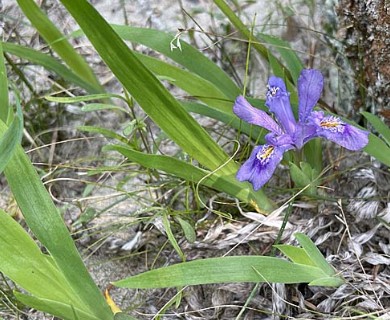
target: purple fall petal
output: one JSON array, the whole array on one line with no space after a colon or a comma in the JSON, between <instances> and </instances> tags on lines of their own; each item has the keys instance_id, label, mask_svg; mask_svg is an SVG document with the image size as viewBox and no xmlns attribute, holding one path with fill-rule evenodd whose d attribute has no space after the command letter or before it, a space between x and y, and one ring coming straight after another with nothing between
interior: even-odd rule
<instances>
[{"instance_id":1,"label":"purple fall petal","mask_svg":"<svg viewBox=\"0 0 390 320\"><path fill-rule=\"evenodd\" d=\"M339 118L331 115L327 115L325 116L323 112L312 112L311 120L316 126L316 131L317 136L323 137L336 143L347 149L354 151L360 150L365 147L368 143L368 138L369 132L355 127L343 121Z\"/></svg>"},{"instance_id":2,"label":"purple fall petal","mask_svg":"<svg viewBox=\"0 0 390 320\"><path fill-rule=\"evenodd\" d=\"M293 114L290 103L289 97L289 93L287 92L285 84L281 78L275 77L273 76L269 78L267 96L266 102L266 106L269 108L270 112L274 113L277 120L287 134L293 135L296 127L296 121Z\"/></svg>"},{"instance_id":3,"label":"purple fall petal","mask_svg":"<svg viewBox=\"0 0 390 320\"><path fill-rule=\"evenodd\" d=\"M272 176L277 166L283 158L283 154L286 150L282 147L277 147L265 144L255 147L250 156L248 160L242 165L237 174L237 179L240 181L248 181L252 184L255 191L259 190Z\"/></svg>"},{"instance_id":4,"label":"purple fall petal","mask_svg":"<svg viewBox=\"0 0 390 320\"><path fill-rule=\"evenodd\" d=\"M265 112L261 110L257 109L250 105L250 104L243 96L239 96L236 100L233 108L233 112L240 118L248 123L260 126L268 130L277 134L283 134L282 130L278 124Z\"/></svg>"},{"instance_id":5,"label":"purple fall petal","mask_svg":"<svg viewBox=\"0 0 390 320\"><path fill-rule=\"evenodd\" d=\"M317 103L322 93L323 87L323 77L320 71L313 69L303 69L298 80L298 86L299 108L299 122L304 123L310 115L314 107Z\"/></svg>"}]
</instances>

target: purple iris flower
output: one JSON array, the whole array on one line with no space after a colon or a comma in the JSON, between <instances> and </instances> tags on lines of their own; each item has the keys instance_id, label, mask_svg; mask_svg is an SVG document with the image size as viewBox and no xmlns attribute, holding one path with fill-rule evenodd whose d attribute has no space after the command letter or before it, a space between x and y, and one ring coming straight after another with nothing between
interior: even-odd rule
<instances>
[{"instance_id":1,"label":"purple iris flower","mask_svg":"<svg viewBox=\"0 0 390 320\"><path fill-rule=\"evenodd\" d=\"M275 76L270 77L267 87L266 105L274 116L275 120L264 111L252 107L244 97L240 96L236 99L233 110L237 116L248 123L260 126L270 131L265 137L266 144L255 147L247 161L242 165L237 174L237 180L242 181L248 181L252 183L254 190L260 189L271 177L283 157L284 152L293 149L301 149L306 142L317 137L323 137L340 145L347 149L355 151L361 149L367 145L369 132L357 128L332 115L328 115L321 111L312 111L321 96L323 88L323 77L319 70L312 69L305 69L301 72L298 82L298 96L299 100L298 111L298 121L294 118L289 99L289 93L283 80Z\"/></svg>"}]
</instances>

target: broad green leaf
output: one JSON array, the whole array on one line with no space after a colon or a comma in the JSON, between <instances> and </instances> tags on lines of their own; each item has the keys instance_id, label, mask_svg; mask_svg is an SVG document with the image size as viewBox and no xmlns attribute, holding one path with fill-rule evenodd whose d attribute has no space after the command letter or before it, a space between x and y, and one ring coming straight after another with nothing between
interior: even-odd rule
<instances>
[{"instance_id":1,"label":"broad green leaf","mask_svg":"<svg viewBox=\"0 0 390 320\"><path fill-rule=\"evenodd\" d=\"M71 69L76 74L85 81L90 83L95 89L97 91L103 91L99 83L92 70L83 58L72 46L63 35L41 10L34 0L17 0L17 2L22 11L39 33L51 47Z\"/></svg>"},{"instance_id":2,"label":"broad green leaf","mask_svg":"<svg viewBox=\"0 0 390 320\"><path fill-rule=\"evenodd\" d=\"M345 283L344 282L340 277L327 277L323 278L317 279L309 283L310 286L317 286L334 287L338 287Z\"/></svg>"},{"instance_id":3,"label":"broad green leaf","mask_svg":"<svg viewBox=\"0 0 390 320\"><path fill-rule=\"evenodd\" d=\"M228 161L229 157L207 133L182 107L179 103L158 80L139 60L123 41L93 7L86 0L81 0L76 3L70 0L62 0L63 4L79 24L81 28L105 62L127 90L156 124L191 157L199 161L199 163L211 170L218 170L221 175L225 175L227 179L235 180L234 176L238 169L236 164L232 161ZM252 200L261 198L266 207L270 207L269 201L261 191L256 193L250 192ZM196 68L206 68L198 64ZM261 206L262 202L257 204Z\"/></svg>"},{"instance_id":4,"label":"broad green leaf","mask_svg":"<svg viewBox=\"0 0 390 320\"><path fill-rule=\"evenodd\" d=\"M146 288L159 288L216 283L254 282L291 283L308 283L320 278L327 277L321 269L311 266L307 266L286 261L279 258L260 256L229 256L231 257L212 258L195 260L145 272L113 283L116 286L120 287L145 289Z\"/></svg>"},{"instance_id":5,"label":"broad green leaf","mask_svg":"<svg viewBox=\"0 0 390 320\"><path fill-rule=\"evenodd\" d=\"M186 180L202 184L206 186L235 196L240 199L248 198L248 188L243 188L241 183L234 179L228 179L224 176L219 176L217 172L212 174L208 171L196 167L190 164L172 157L157 155L146 154L134 150L128 147L116 145L108 145L103 148L103 151L109 151L111 150L118 151L130 160L138 163L147 168L160 170ZM271 206L267 206L267 202L262 202L260 198L259 206L266 210L271 210Z\"/></svg>"},{"instance_id":6,"label":"broad green leaf","mask_svg":"<svg viewBox=\"0 0 390 320\"><path fill-rule=\"evenodd\" d=\"M304 193L311 195L316 195L317 192L316 187L318 185L318 181L316 181L317 176L315 169L311 168L310 164L305 162L301 162L299 168L295 163L291 162L289 164L291 177L295 184L299 188L305 188Z\"/></svg>"},{"instance_id":7,"label":"broad green leaf","mask_svg":"<svg viewBox=\"0 0 390 320\"><path fill-rule=\"evenodd\" d=\"M363 150L372 156L376 158L376 159L389 167L390 167L390 149L388 145L382 140L374 134L370 134L369 137L369 142L368 144Z\"/></svg>"},{"instance_id":8,"label":"broad green leaf","mask_svg":"<svg viewBox=\"0 0 390 320\"><path fill-rule=\"evenodd\" d=\"M383 138L390 147L390 130L389 128L380 118L373 114L368 112L362 112L363 116L368 120L375 129Z\"/></svg>"},{"instance_id":9,"label":"broad green leaf","mask_svg":"<svg viewBox=\"0 0 390 320\"><path fill-rule=\"evenodd\" d=\"M291 177L298 187L304 187L310 184L310 179L295 163L291 162L289 164Z\"/></svg>"},{"instance_id":10,"label":"broad green leaf","mask_svg":"<svg viewBox=\"0 0 390 320\"><path fill-rule=\"evenodd\" d=\"M319 268L327 275L329 276L333 276L335 275L335 271L329 264L315 245L310 239L309 237L301 233L295 233L294 236L305 251L307 255L311 258L312 262Z\"/></svg>"},{"instance_id":11,"label":"broad green leaf","mask_svg":"<svg viewBox=\"0 0 390 320\"><path fill-rule=\"evenodd\" d=\"M50 257L45 256L33 240L19 224L9 215L0 209L0 243L1 247L0 256L0 271L20 286L32 294L44 298L60 301L65 301L77 303L72 291L67 282L60 272L50 260Z\"/></svg>"},{"instance_id":12,"label":"broad green leaf","mask_svg":"<svg viewBox=\"0 0 390 320\"><path fill-rule=\"evenodd\" d=\"M8 114L11 112L9 107L8 92L8 84L7 75L4 58L3 49L2 43L0 41L0 119L5 123L7 123L8 118Z\"/></svg>"},{"instance_id":13,"label":"broad green leaf","mask_svg":"<svg viewBox=\"0 0 390 320\"><path fill-rule=\"evenodd\" d=\"M183 229L184 235L186 239L189 243L194 243L196 240L196 233L194 228L190 223L183 219L177 216L175 218L179 223L182 229Z\"/></svg>"},{"instance_id":14,"label":"broad green leaf","mask_svg":"<svg viewBox=\"0 0 390 320\"><path fill-rule=\"evenodd\" d=\"M305 265L310 265L315 267L316 266L312 261L310 257L307 254L304 249L297 247L296 247L289 245L274 245L274 246L290 259L292 262Z\"/></svg>"},{"instance_id":15,"label":"broad green leaf","mask_svg":"<svg viewBox=\"0 0 390 320\"><path fill-rule=\"evenodd\" d=\"M322 150L322 139L318 138L315 138L305 144L304 149L304 153L306 160L317 173L323 172L322 171L323 167Z\"/></svg>"},{"instance_id":16,"label":"broad green leaf","mask_svg":"<svg viewBox=\"0 0 390 320\"><path fill-rule=\"evenodd\" d=\"M15 292L15 297L24 304L47 313L65 320L100 320L101 318L93 315L68 304L59 302L54 300L41 298L27 295L19 292Z\"/></svg>"},{"instance_id":17,"label":"broad green leaf","mask_svg":"<svg viewBox=\"0 0 390 320\"><path fill-rule=\"evenodd\" d=\"M101 91L96 89L96 87L89 82L84 80L74 73L68 68L56 59L48 55L49 54L42 53L33 49L16 44L3 42L2 44L5 52L15 55L30 62L31 63L40 65L49 70L52 71L63 79L81 87L91 93Z\"/></svg>"},{"instance_id":18,"label":"broad green leaf","mask_svg":"<svg viewBox=\"0 0 390 320\"><path fill-rule=\"evenodd\" d=\"M17 145L12 160L8 162L6 169L4 171L9 185L18 205L22 212L26 222L36 237L47 249L50 253L58 268L66 279L73 291L74 299L81 302L92 313L104 320L112 318L112 314L103 297L84 265L64 222L58 212L49 194L43 185L35 169L21 147ZM7 128L0 120L0 134L4 134Z\"/></svg>"}]
</instances>

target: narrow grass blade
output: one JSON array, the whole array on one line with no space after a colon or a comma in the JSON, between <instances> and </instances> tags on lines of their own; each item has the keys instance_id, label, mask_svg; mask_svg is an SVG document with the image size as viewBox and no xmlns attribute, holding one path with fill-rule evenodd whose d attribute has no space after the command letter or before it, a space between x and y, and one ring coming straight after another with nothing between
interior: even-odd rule
<instances>
[{"instance_id":1,"label":"narrow grass blade","mask_svg":"<svg viewBox=\"0 0 390 320\"><path fill-rule=\"evenodd\" d=\"M268 49L268 48L261 43L251 32L237 16L224 0L214 0L214 2L223 13L229 20L238 31L243 35L245 39L249 41L251 39L252 43L251 44L254 49L265 59L268 61L272 61L275 70L282 70L288 80L291 81L293 80L290 72Z\"/></svg>"},{"instance_id":2,"label":"narrow grass blade","mask_svg":"<svg viewBox=\"0 0 390 320\"><path fill-rule=\"evenodd\" d=\"M99 316L102 320L112 318L112 314L99 290L85 267L70 235L50 196L43 185L37 173L21 147L19 145L15 150L12 160L8 162L7 166L4 172L11 190L20 208L27 223L34 234L37 238L48 250L72 289L76 300L78 300L86 306L91 313ZM0 124L0 134L4 134L7 128L1 121Z\"/></svg>"},{"instance_id":3,"label":"narrow grass blade","mask_svg":"<svg viewBox=\"0 0 390 320\"><path fill-rule=\"evenodd\" d=\"M117 98L126 101L121 95L106 93L102 93L98 94L94 94L81 96L69 97L46 96L45 97L46 100L58 103L68 103L66 104L73 103L84 102L88 101L97 100L104 100L112 98Z\"/></svg>"},{"instance_id":4,"label":"narrow grass blade","mask_svg":"<svg viewBox=\"0 0 390 320\"><path fill-rule=\"evenodd\" d=\"M228 177L218 175L218 173L212 174L208 171L196 167L188 163L168 156L145 154L124 146L114 145L108 145L103 148L103 151L118 151L130 160L140 164L144 167L163 171L167 173L194 183L200 183L203 185L219 191L225 192L240 199L248 201L251 197L249 186L247 188L243 188L244 183L242 183ZM261 208L267 211L271 210L272 208L270 204L260 198L256 198Z\"/></svg>"},{"instance_id":5,"label":"narrow grass blade","mask_svg":"<svg viewBox=\"0 0 390 320\"><path fill-rule=\"evenodd\" d=\"M32 294L44 298L60 301L76 302L71 295L72 291L69 287L65 279L62 275L55 267L50 258L44 255L34 241L14 219L2 210L0 208L0 240L1 246L0 257L0 271L20 286Z\"/></svg>"},{"instance_id":6,"label":"narrow grass blade","mask_svg":"<svg viewBox=\"0 0 390 320\"><path fill-rule=\"evenodd\" d=\"M95 133L100 134L108 138L115 139L121 142L126 143L129 141L123 136L122 136L111 130L100 127L92 126L81 126L77 128L78 130L87 132L91 133Z\"/></svg>"},{"instance_id":7,"label":"narrow grass blade","mask_svg":"<svg viewBox=\"0 0 390 320\"><path fill-rule=\"evenodd\" d=\"M370 134L369 137L369 142L368 144L363 150L372 156L377 160L390 167L390 149L388 145L382 140L374 134Z\"/></svg>"},{"instance_id":8,"label":"narrow grass blade","mask_svg":"<svg viewBox=\"0 0 390 320\"><path fill-rule=\"evenodd\" d=\"M368 112L362 112L363 115L370 123L375 129L383 138L390 147L390 130L389 128L380 118L373 114Z\"/></svg>"},{"instance_id":9,"label":"narrow grass blade","mask_svg":"<svg viewBox=\"0 0 390 320\"><path fill-rule=\"evenodd\" d=\"M126 89L135 99L156 124L189 155L211 170L219 169L220 174L233 179L238 167L233 161L228 162L229 157L218 144L214 142L204 129L190 116L149 70L139 60L95 9L86 0L81 0L76 3L70 0L62 0L62 2L75 19L100 55ZM262 192L251 195L255 198L261 197L266 206L270 206L269 202ZM204 67L197 64L197 67Z\"/></svg>"},{"instance_id":10,"label":"narrow grass blade","mask_svg":"<svg viewBox=\"0 0 390 320\"><path fill-rule=\"evenodd\" d=\"M292 78L293 83L296 84L301 71L304 67L304 66L295 52L291 47L289 43L277 37L261 33L257 36L266 43L270 44L275 50L279 52L280 55L284 61L287 69L290 71Z\"/></svg>"},{"instance_id":11,"label":"narrow grass blade","mask_svg":"<svg viewBox=\"0 0 390 320\"><path fill-rule=\"evenodd\" d=\"M91 93L102 91L101 89L97 89L94 85L89 82L84 80L56 59L44 53L17 44L2 42L4 52L17 56L30 62L31 63L43 66L45 68L53 72L67 81L74 84L79 86L87 91Z\"/></svg>"},{"instance_id":12,"label":"narrow grass blade","mask_svg":"<svg viewBox=\"0 0 390 320\"><path fill-rule=\"evenodd\" d=\"M66 38L48 18L45 13L41 11L37 4L32 0L16 0L19 6L25 15L40 34L51 47L71 69L76 74L85 81L90 83L95 89L97 91L103 91L103 90L94 74L92 70L83 58L77 52L67 40Z\"/></svg>"},{"instance_id":13,"label":"narrow grass blade","mask_svg":"<svg viewBox=\"0 0 390 320\"><path fill-rule=\"evenodd\" d=\"M118 79L147 113L166 133L170 137L190 155L197 159L200 163L211 169L215 169L227 160L227 156L192 117L187 113L157 79L139 60L95 9L85 0L78 1L62 0L62 2L79 24L100 55ZM231 171L234 165L227 165L224 170Z\"/></svg>"},{"instance_id":14,"label":"narrow grass blade","mask_svg":"<svg viewBox=\"0 0 390 320\"><path fill-rule=\"evenodd\" d=\"M145 65L147 67L158 76L164 76L170 79L169 82L187 92L191 96L200 100L207 104L211 105L219 110L229 113L233 115L232 109L233 101L229 99L230 95L225 94L217 87L212 83L196 74L164 62L158 59L139 54L135 54Z\"/></svg>"},{"instance_id":15,"label":"narrow grass blade","mask_svg":"<svg viewBox=\"0 0 390 320\"><path fill-rule=\"evenodd\" d=\"M81 106L81 111L86 112L91 112L105 110L115 110L123 112L126 112L126 110L121 107L109 104L99 103L90 103L92 104L87 104L82 107Z\"/></svg>"},{"instance_id":16,"label":"narrow grass blade","mask_svg":"<svg viewBox=\"0 0 390 320\"><path fill-rule=\"evenodd\" d=\"M61 319L68 320L99 320L102 319L77 308L73 306L63 303L49 299L45 299L27 295L23 294L24 293L14 292L15 296L18 300L24 304L39 310L50 314Z\"/></svg>"},{"instance_id":17,"label":"narrow grass blade","mask_svg":"<svg viewBox=\"0 0 390 320\"><path fill-rule=\"evenodd\" d=\"M18 99L16 97L17 101L17 115L13 118L12 122L9 127L1 137L0 140L0 173L2 173L5 168L10 160L11 160L13 155L16 148L20 143L22 139L23 131L23 117L21 107Z\"/></svg>"},{"instance_id":18,"label":"narrow grass blade","mask_svg":"<svg viewBox=\"0 0 390 320\"><path fill-rule=\"evenodd\" d=\"M3 48L1 41L0 44L0 119L5 123L7 123L8 117L9 111L10 113L9 107L8 84L6 68L4 59Z\"/></svg>"},{"instance_id":19,"label":"narrow grass blade","mask_svg":"<svg viewBox=\"0 0 390 320\"><path fill-rule=\"evenodd\" d=\"M184 41L180 41L181 45L181 50L171 50L170 44L174 37L174 35L153 29L139 28L128 26L112 25L113 28L122 39L142 44L152 49L161 53L202 78L212 83L222 92L232 100L242 93L226 73L199 51Z\"/></svg>"},{"instance_id":20,"label":"narrow grass blade","mask_svg":"<svg viewBox=\"0 0 390 320\"><path fill-rule=\"evenodd\" d=\"M175 237L172 231L166 212L165 211L162 217L162 221L164 226L165 233L166 232L168 239L172 246L175 250L182 260L183 261L187 260L186 259L185 255L182 251L178 243L177 242Z\"/></svg>"},{"instance_id":21,"label":"narrow grass blade","mask_svg":"<svg viewBox=\"0 0 390 320\"><path fill-rule=\"evenodd\" d=\"M114 286L130 288L159 288L216 283L254 282L291 283L307 283L326 276L321 269L315 267L296 264L278 258L259 256L234 256L228 257L202 259L153 270L121 280L114 282Z\"/></svg>"}]
</instances>

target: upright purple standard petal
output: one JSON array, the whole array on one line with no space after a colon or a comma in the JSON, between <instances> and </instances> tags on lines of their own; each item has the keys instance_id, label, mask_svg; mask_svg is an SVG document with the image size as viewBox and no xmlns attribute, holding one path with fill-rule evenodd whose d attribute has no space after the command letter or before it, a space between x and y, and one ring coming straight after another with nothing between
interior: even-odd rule
<instances>
[{"instance_id":1,"label":"upright purple standard petal","mask_svg":"<svg viewBox=\"0 0 390 320\"><path fill-rule=\"evenodd\" d=\"M312 111L314 107L317 103L322 93L323 87L323 77L320 71L313 69L303 69L298 80L298 86L299 108L299 122L304 123L307 119Z\"/></svg>"},{"instance_id":2,"label":"upright purple standard petal","mask_svg":"<svg viewBox=\"0 0 390 320\"><path fill-rule=\"evenodd\" d=\"M368 143L368 138L369 132L355 127L343 121L339 118L331 115L325 115L320 111L318 112L312 112L310 120L315 124L316 128L316 132L317 136L323 137L336 143L347 149L354 151L360 150L365 147Z\"/></svg>"},{"instance_id":3,"label":"upright purple standard petal","mask_svg":"<svg viewBox=\"0 0 390 320\"><path fill-rule=\"evenodd\" d=\"M283 132L279 125L265 112L256 108L252 107L249 103L243 96L239 96L236 100L233 108L233 112L240 118L248 123L260 126L268 130L277 134L283 134Z\"/></svg>"},{"instance_id":4,"label":"upright purple standard petal","mask_svg":"<svg viewBox=\"0 0 390 320\"><path fill-rule=\"evenodd\" d=\"M289 93L287 92L285 84L281 78L275 77L273 76L269 78L267 96L266 102L266 106L269 107L270 112L274 113L279 123L283 128L287 134L292 135L296 128L296 121L293 114L290 103L289 97Z\"/></svg>"},{"instance_id":5,"label":"upright purple standard petal","mask_svg":"<svg viewBox=\"0 0 390 320\"><path fill-rule=\"evenodd\" d=\"M255 147L251 154L250 158L242 165L237 174L237 179L240 181L248 181L252 184L255 191L259 190L272 176L277 166L283 158L283 154L286 150L282 147L277 147L270 145L266 144Z\"/></svg>"}]
</instances>

